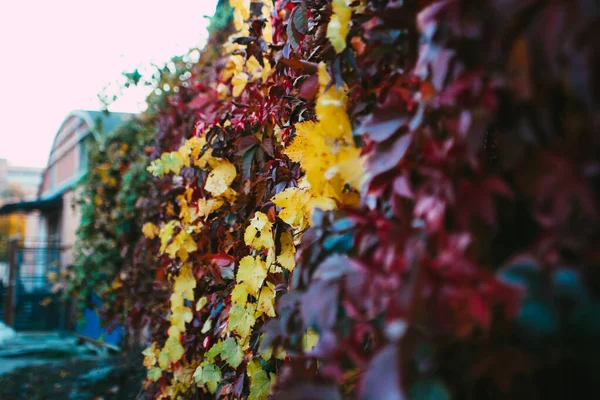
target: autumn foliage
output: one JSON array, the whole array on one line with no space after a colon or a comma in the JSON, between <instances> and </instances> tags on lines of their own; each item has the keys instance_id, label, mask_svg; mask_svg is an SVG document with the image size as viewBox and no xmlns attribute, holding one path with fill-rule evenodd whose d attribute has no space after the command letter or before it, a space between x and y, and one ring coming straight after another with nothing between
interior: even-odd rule
<instances>
[{"instance_id":1,"label":"autumn foliage","mask_svg":"<svg viewBox=\"0 0 600 400\"><path fill-rule=\"evenodd\" d=\"M289 0L267 1L231 0L233 33L224 41L216 34L205 53L173 91L154 102L142 122L155 131L147 181L152 188L139 195L152 208L134 221L152 265L133 264L109 276L105 297L121 299L108 304L137 330L144 320L151 339L145 354L147 394L159 398L338 399L563 398L597 390L600 323L599 227L599 128L597 71L600 58L597 49L599 9L589 1L465 1ZM153 283L140 286L142 276Z\"/></svg>"}]
</instances>

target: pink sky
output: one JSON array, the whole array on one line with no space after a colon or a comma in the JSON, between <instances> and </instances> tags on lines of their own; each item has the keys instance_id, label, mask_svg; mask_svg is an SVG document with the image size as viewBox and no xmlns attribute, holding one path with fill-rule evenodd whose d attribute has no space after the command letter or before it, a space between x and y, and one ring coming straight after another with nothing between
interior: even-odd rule
<instances>
[{"instance_id":1,"label":"pink sky","mask_svg":"<svg viewBox=\"0 0 600 400\"><path fill-rule=\"evenodd\" d=\"M33 1L0 1L0 75L2 92L0 96L0 158L7 158L12 165L45 167L52 141L61 122L70 111L76 109L100 109L96 95L106 84L119 80L122 71L129 71L152 62L163 64L173 56L184 53L191 47L204 43L208 21L204 16L213 14L217 0L185 0L170 2L151 0L112 0L92 1L70 0L37 0ZM144 90L137 89L129 92L110 109L113 111L138 111L143 106Z\"/></svg>"}]
</instances>

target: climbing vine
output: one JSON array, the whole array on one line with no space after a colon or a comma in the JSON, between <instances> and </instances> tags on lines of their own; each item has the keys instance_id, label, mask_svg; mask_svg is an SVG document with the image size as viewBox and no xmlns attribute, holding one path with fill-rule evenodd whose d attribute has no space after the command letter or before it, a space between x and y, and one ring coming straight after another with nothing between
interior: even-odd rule
<instances>
[{"instance_id":1,"label":"climbing vine","mask_svg":"<svg viewBox=\"0 0 600 400\"><path fill-rule=\"evenodd\" d=\"M147 369L146 392L156 398L236 398L385 399L557 397L566 391L554 377L563 373L576 375L577 389L595 387L593 376L598 372L598 345L592 340L598 333L598 205L598 94L590 80L598 59L592 39L598 10L582 3L471 1L284 0L270 1L230 0L233 18L179 83L171 82L169 94L151 101L146 123L153 128L154 145L146 165L150 213L136 220L153 277L142 307L151 342L144 352ZM136 275L119 275L110 294L123 287L140 288ZM139 303L134 291L120 298Z\"/></svg>"}]
</instances>

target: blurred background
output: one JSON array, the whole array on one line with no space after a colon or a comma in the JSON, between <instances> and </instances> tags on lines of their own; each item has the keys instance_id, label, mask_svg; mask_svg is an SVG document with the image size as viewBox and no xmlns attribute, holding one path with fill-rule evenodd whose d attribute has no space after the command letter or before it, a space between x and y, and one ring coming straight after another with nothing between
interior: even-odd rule
<instances>
[{"instance_id":1,"label":"blurred background","mask_svg":"<svg viewBox=\"0 0 600 400\"><path fill-rule=\"evenodd\" d=\"M0 398L101 398L109 392L127 399L137 392L144 373L131 375L132 383L125 384L130 377L122 370L130 368L128 362L115 358L122 335L119 327L103 328L96 312L89 310L73 322L73 305L60 299L58 277L73 260L74 244L82 213L75 205L75 188L85 175L88 163L87 137L104 136L147 107L145 100L152 90L158 70L173 68L172 57L183 56L189 61L196 62L208 37L209 18L214 14L217 0L184 0L173 3L151 0L84 2L72 0L1 2L0 7L0 73L1 78L0 115L3 122L0 132L0 388ZM131 389L126 393L119 386L120 381ZM139 369L142 363L138 360L132 364ZM48 369L48 364L59 368Z\"/></svg>"}]
</instances>

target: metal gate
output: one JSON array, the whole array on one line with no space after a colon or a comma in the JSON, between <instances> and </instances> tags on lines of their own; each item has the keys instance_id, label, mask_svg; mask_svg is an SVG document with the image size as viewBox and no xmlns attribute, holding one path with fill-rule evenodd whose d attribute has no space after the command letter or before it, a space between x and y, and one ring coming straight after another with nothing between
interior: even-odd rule
<instances>
[{"instance_id":1,"label":"metal gate","mask_svg":"<svg viewBox=\"0 0 600 400\"><path fill-rule=\"evenodd\" d=\"M12 240L7 244L6 261L0 265L0 291L2 295L0 317L17 331L42 331L64 329L65 310L59 296L52 291L53 281L53 276L58 277L60 272L60 248L57 243L31 240L20 241Z\"/></svg>"}]
</instances>

